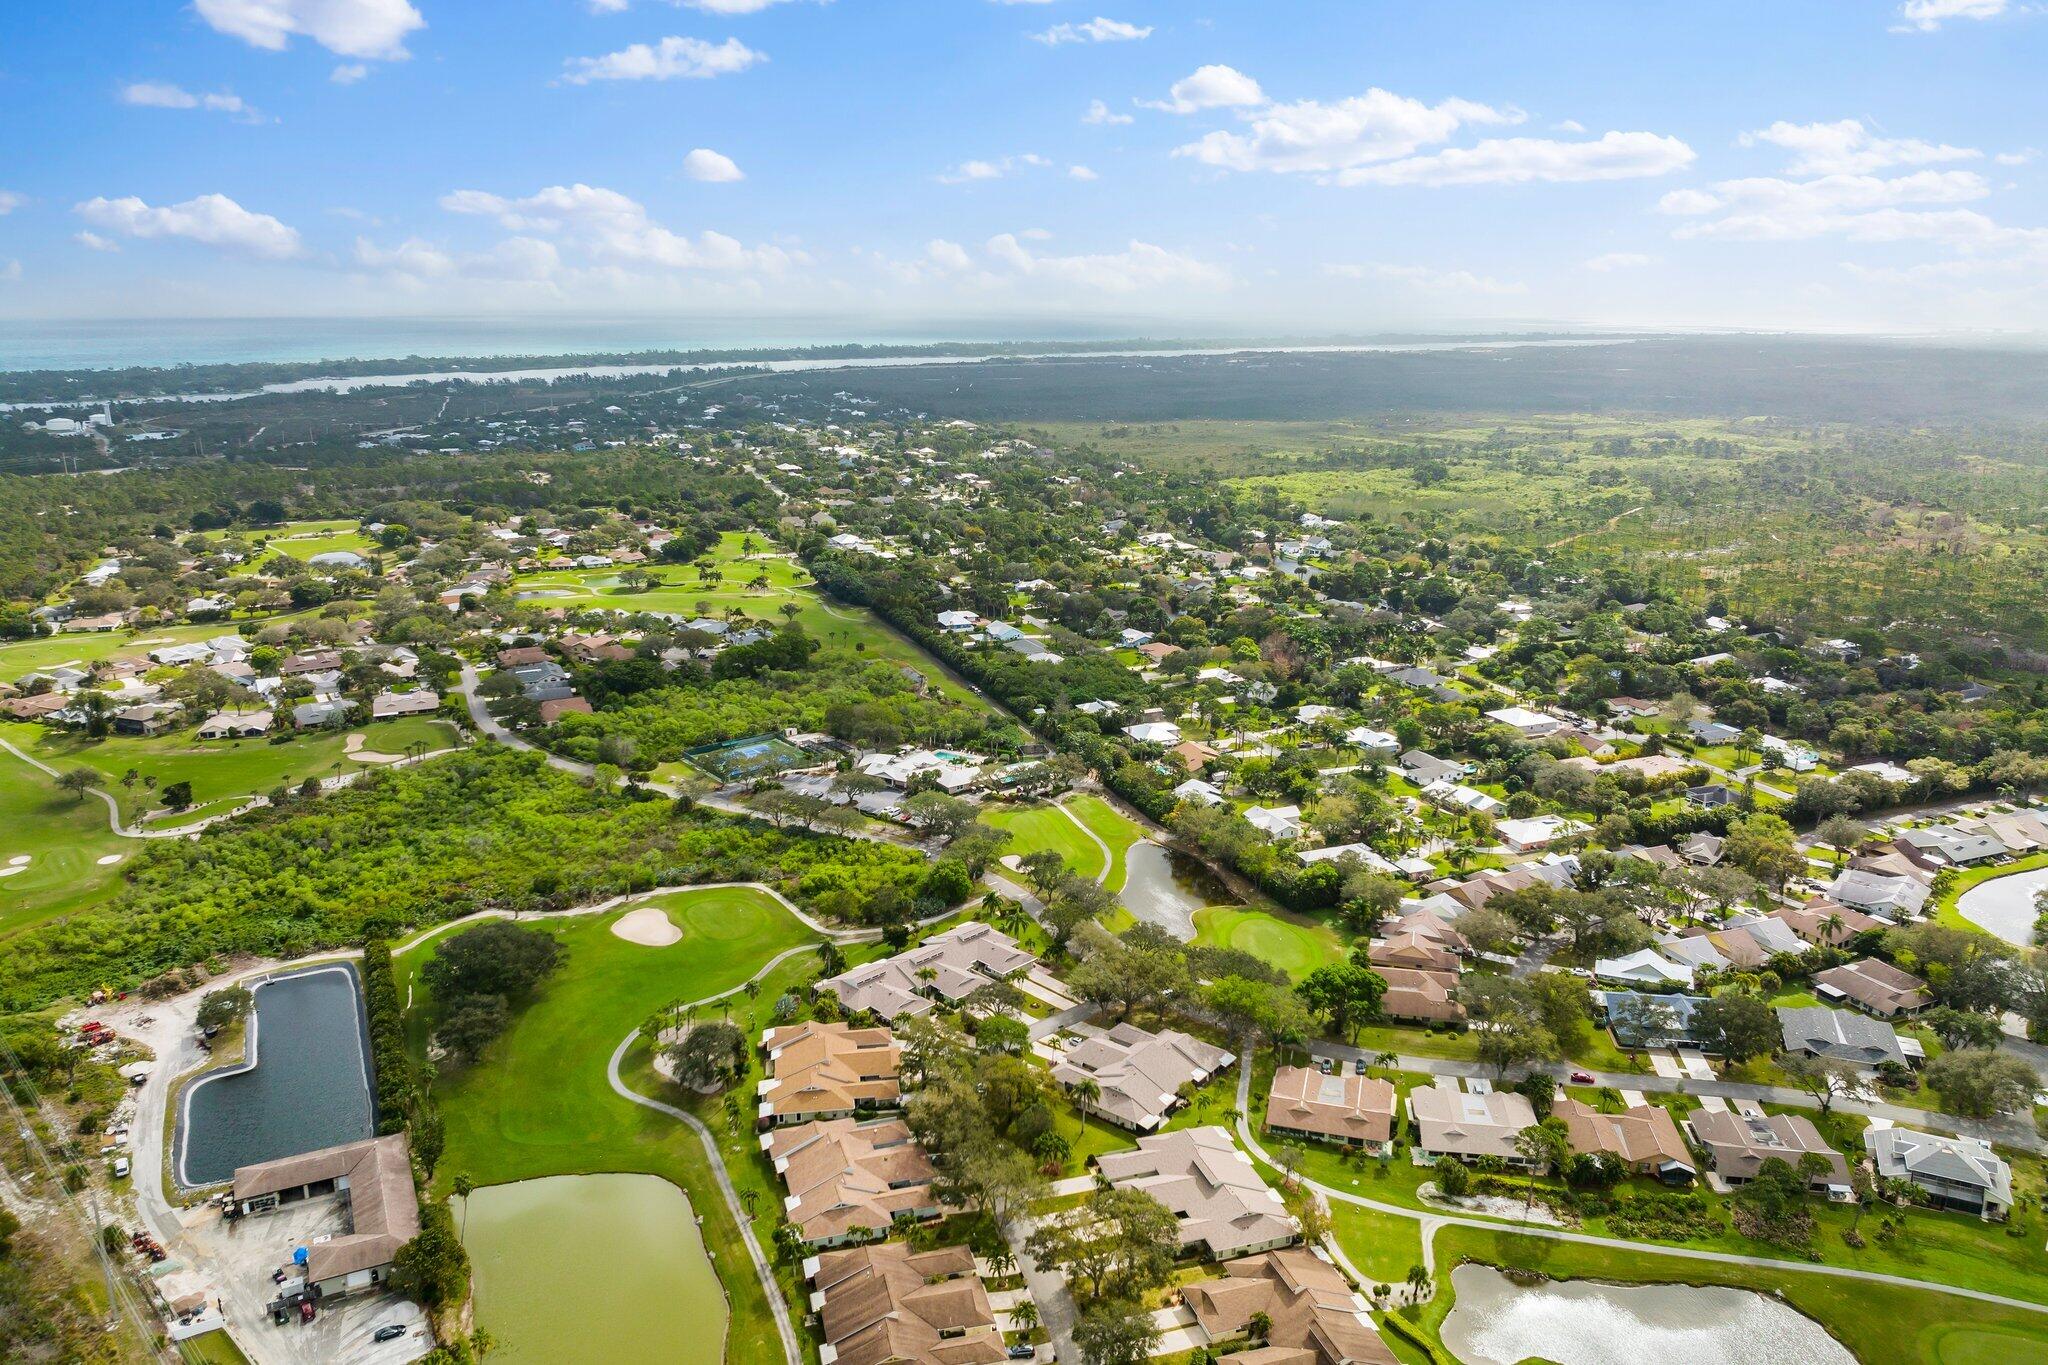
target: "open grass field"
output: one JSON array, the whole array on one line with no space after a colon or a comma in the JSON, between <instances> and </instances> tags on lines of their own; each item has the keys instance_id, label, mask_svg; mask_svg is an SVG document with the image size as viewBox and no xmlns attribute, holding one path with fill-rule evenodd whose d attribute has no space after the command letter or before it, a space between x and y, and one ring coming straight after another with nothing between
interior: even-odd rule
<instances>
[{"instance_id":1,"label":"open grass field","mask_svg":"<svg viewBox=\"0 0 2048 1365\"><path fill-rule=\"evenodd\" d=\"M947 675L926 655L863 608L827 604L804 569L762 535L756 535L757 551L751 558L742 554L743 533L727 532L712 556L724 578L716 582L702 581L693 567L661 564L643 565L653 581L643 590L621 584L618 569L548 571L521 576L514 590L540 605L724 618L734 608L771 627L782 624L784 604L797 607L796 619L808 634L830 647L846 648L863 656L919 670L934 689L956 702L982 709L989 705ZM750 586L760 574L768 580L761 587Z\"/></svg>"},{"instance_id":2,"label":"open grass field","mask_svg":"<svg viewBox=\"0 0 2048 1365\"><path fill-rule=\"evenodd\" d=\"M1327 926L1301 917L1259 910L1220 906L1202 909L1195 913L1196 945L1233 948L1248 952L1299 981L1320 966L1345 960L1346 949L1336 932Z\"/></svg>"},{"instance_id":3,"label":"open grass field","mask_svg":"<svg viewBox=\"0 0 2048 1365\"><path fill-rule=\"evenodd\" d=\"M1465 1260L1539 1272L1555 1278L1591 1278L1624 1283L1684 1283L1722 1285L1774 1293L1821 1324L1863 1361L1923 1365L1979 1365L2048 1358L2048 1316L1956 1297L1933 1289L1923 1291L1789 1271L1630 1254L1601 1247L1555 1242L1513 1234L1454 1227L1439 1231L1436 1242L1439 1295L1414 1313L1400 1312L1432 1341L1453 1304L1448 1271Z\"/></svg>"},{"instance_id":4,"label":"open grass field","mask_svg":"<svg viewBox=\"0 0 2048 1365\"><path fill-rule=\"evenodd\" d=\"M83 668L94 662L120 657L140 658L157 645L203 641L233 630L223 623L198 624L148 627L99 633L72 633L40 637L0 644L0 680L12 681L30 673L66 665Z\"/></svg>"},{"instance_id":5,"label":"open grass field","mask_svg":"<svg viewBox=\"0 0 2048 1365\"><path fill-rule=\"evenodd\" d=\"M1146 837L1146 830L1119 812L1108 801L1089 793L1078 793L1066 799L1065 806L1107 845L1111 853L1110 866L1105 883L1111 891L1119 891L1124 887L1126 854L1131 846Z\"/></svg>"},{"instance_id":6,"label":"open grass field","mask_svg":"<svg viewBox=\"0 0 2048 1365\"><path fill-rule=\"evenodd\" d=\"M423 743L431 751L455 746L458 734L450 724L425 716L371 722L357 730L295 736L282 743L259 740L200 742L191 728L153 737L112 736L97 740L31 723L0 723L0 737L58 771L87 766L103 776L102 790L115 797L128 821L161 806L155 791L182 780L191 782L195 807L220 808L283 783L294 784L311 775L324 778L365 765L345 754L347 733L362 733L365 752L403 756L408 743ZM176 824L198 817L190 811L168 818ZM127 786L121 780L132 769L140 777ZM156 778L156 789L139 779Z\"/></svg>"},{"instance_id":7,"label":"open grass field","mask_svg":"<svg viewBox=\"0 0 2048 1365\"><path fill-rule=\"evenodd\" d=\"M0 750L0 868L8 867L17 856L29 858L22 871L0 878L0 936L93 905L110 893L119 880L121 864L100 865L101 857L120 857L123 864L143 846L111 833L104 804L92 796L76 797L60 790L52 779L12 755Z\"/></svg>"},{"instance_id":8,"label":"open grass field","mask_svg":"<svg viewBox=\"0 0 2048 1365\"><path fill-rule=\"evenodd\" d=\"M269 548L277 554L305 561L319 554L340 551L348 551L367 556L377 549L376 542L343 522L321 524L322 529L299 532L274 538L269 542Z\"/></svg>"},{"instance_id":9,"label":"open grass field","mask_svg":"<svg viewBox=\"0 0 2048 1365\"><path fill-rule=\"evenodd\" d=\"M1102 850L1071 820L1049 803L1023 806L990 807L981 817L984 823L1008 831L1014 836L1011 844L1004 850L1005 856L1022 856L1048 849L1059 854L1073 873L1090 878L1100 878L1106 870Z\"/></svg>"},{"instance_id":10,"label":"open grass field","mask_svg":"<svg viewBox=\"0 0 2048 1365\"><path fill-rule=\"evenodd\" d=\"M616 914L558 919L542 925L568 950L563 968L480 1064L437 1083L435 1091L448 1138L437 1172L436 1192L445 1195L458 1172L484 1185L548 1175L616 1171L652 1173L673 1181L689 1194L734 1312L726 1359L739 1365L770 1365L782 1358L759 1287L696 1137L677 1120L621 1099L609 1089L605 1066L618 1041L670 1001L695 999L739 985L778 953L813 941L809 931L769 898L751 890L722 888L678 893L658 899L684 934L674 945L658 948L630 944L610 932ZM399 958L401 988L410 1002L409 1024L423 1039L426 996L417 972L432 953L429 945ZM737 997L734 1020L746 1028L749 1011L764 1017L781 984L771 982L756 1001ZM816 971L809 956L786 967Z\"/></svg>"}]
</instances>

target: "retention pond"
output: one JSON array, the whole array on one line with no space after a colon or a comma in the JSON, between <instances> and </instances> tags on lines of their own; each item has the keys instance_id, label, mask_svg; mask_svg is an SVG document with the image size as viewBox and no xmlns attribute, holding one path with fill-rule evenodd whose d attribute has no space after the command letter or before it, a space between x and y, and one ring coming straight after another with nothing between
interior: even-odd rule
<instances>
[{"instance_id":1,"label":"retention pond","mask_svg":"<svg viewBox=\"0 0 2048 1365\"><path fill-rule=\"evenodd\" d=\"M180 1101L177 1130L177 1178L189 1188L226 1181L237 1167L372 1137L375 1119L364 1013L355 968L337 963L274 977L256 985L244 1062L199 1077L187 1086Z\"/></svg>"},{"instance_id":2,"label":"retention pond","mask_svg":"<svg viewBox=\"0 0 2048 1365\"><path fill-rule=\"evenodd\" d=\"M455 1207L474 1272L477 1321L496 1341L492 1365L583 1360L715 1362L723 1358L728 1308L687 1197L676 1185L653 1175L594 1174L540 1178L478 1189Z\"/></svg>"},{"instance_id":3,"label":"retention pond","mask_svg":"<svg viewBox=\"0 0 2048 1365\"><path fill-rule=\"evenodd\" d=\"M1563 1365L1638 1365L1645 1361L1681 1361L1688 1365L1856 1365L1855 1357L1817 1323L1777 1300L1750 1290L1670 1284L1631 1286L1584 1280L1519 1282L1493 1267L1467 1264L1452 1272L1455 1303L1442 1328L1443 1344L1465 1365L1513 1365L1533 1357Z\"/></svg>"}]
</instances>

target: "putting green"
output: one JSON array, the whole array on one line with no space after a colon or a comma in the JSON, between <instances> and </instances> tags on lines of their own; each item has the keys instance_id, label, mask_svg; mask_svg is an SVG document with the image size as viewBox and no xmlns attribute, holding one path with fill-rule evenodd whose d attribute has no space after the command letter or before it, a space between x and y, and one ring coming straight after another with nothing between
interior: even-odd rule
<instances>
[{"instance_id":1,"label":"putting green","mask_svg":"<svg viewBox=\"0 0 2048 1365\"><path fill-rule=\"evenodd\" d=\"M1195 912L1197 945L1234 948L1249 953L1299 980L1318 967L1343 960L1346 952L1336 932L1321 924L1262 911L1230 907L1210 907Z\"/></svg>"}]
</instances>

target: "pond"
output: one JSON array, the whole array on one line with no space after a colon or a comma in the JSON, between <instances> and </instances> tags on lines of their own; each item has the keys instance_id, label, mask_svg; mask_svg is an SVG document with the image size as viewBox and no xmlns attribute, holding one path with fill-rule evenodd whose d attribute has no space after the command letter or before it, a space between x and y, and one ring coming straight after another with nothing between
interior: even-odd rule
<instances>
[{"instance_id":1,"label":"pond","mask_svg":"<svg viewBox=\"0 0 2048 1365\"><path fill-rule=\"evenodd\" d=\"M1160 926L1184 942L1195 938L1194 913L1207 906L1234 900L1227 889L1198 859L1147 840L1135 843L1126 852L1126 880L1119 899L1136 919Z\"/></svg>"},{"instance_id":2,"label":"pond","mask_svg":"<svg viewBox=\"0 0 2048 1365\"><path fill-rule=\"evenodd\" d=\"M1956 902L1957 911L1966 919L2007 942L2024 947L2033 946L2033 928L2036 917L2034 897L2048 887L2048 867L1988 879L1965 891Z\"/></svg>"},{"instance_id":3,"label":"pond","mask_svg":"<svg viewBox=\"0 0 2048 1365\"><path fill-rule=\"evenodd\" d=\"M454 1209L473 1265L477 1321L496 1341L492 1364L587 1359L720 1361L729 1310L687 1198L677 1186L654 1175L596 1174L549 1177L478 1189ZM724 1254L745 1256L737 1245Z\"/></svg>"},{"instance_id":4,"label":"pond","mask_svg":"<svg viewBox=\"0 0 2048 1365\"><path fill-rule=\"evenodd\" d=\"M178 1115L177 1181L188 1188L228 1180L237 1167L363 1139L375 1134L375 1118L364 1016L355 968L337 964L271 978L254 987L255 1006L247 1030L246 1059L240 1064L201 1076L185 1088Z\"/></svg>"},{"instance_id":5,"label":"pond","mask_svg":"<svg viewBox=\"0 0 2048 1365\"><path fill-rule=\"evenodd\" d=\"M1510 1365L1534 1357L1564 1365L1637 1365L1643 1361L1682 1361L1687 1365L1855 1365L1855 1357L1817 1323L1775 1299L1749 1290L1674 1284L1629 1286L1582 1280L1518 1283L1494 1267L1466 1264L1452 1272L1455 1303L1442 1328L1443 1343L1464 1365Z\"/></svg>"}]
</instances>

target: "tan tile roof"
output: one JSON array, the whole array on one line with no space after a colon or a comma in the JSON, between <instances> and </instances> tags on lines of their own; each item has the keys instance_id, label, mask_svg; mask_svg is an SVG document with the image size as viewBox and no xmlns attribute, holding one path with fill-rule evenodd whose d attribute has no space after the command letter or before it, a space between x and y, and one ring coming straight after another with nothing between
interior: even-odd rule
<instances>
[{"instance_id":1,"label":"tan tile roof","mask_svg":"<svg viewBox=\"0 0 2048 1365\"><path fill-rule=\"evenodd\" d=\"M1465 1157L1487 1155L1516 1160L1515 1135L1537 1121L1527 1097L1510 1092L1470 1094L1456 1088L1455 1082L1441 1081L1434 1085L1412 1090L1407 1100L1418 1131L1419 1144L1425 1151Z\"/></svg>"},{"instance_id":2,"label":"tan tile roof","mask_svg":"<svg viewBox=\"0 0 2048 1365\"><path fill-rule=\"evenodd\" d=\"M1707 1149L1711 1168L1732 1180L1753 1180L1765 1160L1777 1158L1795 1167L1803 1154L1813 1152L1828 1158L1832 1166L1827 1183L1848 1186L1851 1178L1844 1157L1828 1146L1811 1120L1799 1115L1755 1115L1698 1109L1686 1120L1698 1142Z\"/></svg>"},{"instance_id":3,"label":"tan tile roof","mask_svg":"<svg viewBox=\"0 0 2048 1365\"><path fill-rule=\"evenodd\" d=\"M1568 1096L1559 1096L1553 1106L1552 1115L1564 1121L1575 1153L1604 1152L1618 1157L1633 1168L1653 1168L1669 1161L1691 1168L1694 1161L1667 1109L1645 1103L1618 1115L1600 1112Z\"/></svg>"},{"instance_id":4,"label":"tan tile roof","mask_svg":"<svg viewBox=\"0 0 2048 1365\"><path fill-rule=\"evenodd\" d=\"M1184 1290L1184 1301L1213 1341L1243 1335L1254 1312L1265 1312L1272 1323L1263 1348L1226 1357L1232 1362L1272 1365L1393 1365L1397 1360L1373 1328L1367 1305L1333 1266L1305 1249L1290 1248L1228 1262L1224 1278L1193 1283Z\"/></svg>"},{"instance_id":5,"label":"tan tile roof","mask_svg":"<svg viewBox=\"0 0 2048 1365\"><path fill-rule=\"evenodd\" d=\"M777 1129L764 1136L761 1143L788 1187L787 1215L809 1242L840 1236L856 1226L884 1232L898 1213L932 1209L938 1202L930 1187L937 1171L900 1118L861 1122L844 1117Z\"/></svg>"},{"instance_id":6,"label":"tan tile roof","mask_svg":"<svg viewBox=\"0 0 2048 1365\"><path fill-rule=\"evenodd\" d=\"M1924 1008L1933 1001L1922 979L1879 959L1867 958L1816 973L1812 979L1816 986L1830 987L1871 1012L1887 1017Z\"/></svg>"},{"instance_id":7,"label":"tan tile roof","mask_svg":"<svg viewBox=\"0 0 2048 1365\"><path fill-rule=\"evenodd\" d=\"M1325 1075L1313 1068L1286 1066L1276 1069L1268 1099L1267 1126L1312 1133L1347 1142L1383 1143L1391 1140L1396 1106L1395 1088L1386 1080L1346 1074Z\"/></svg>"},{"instance_id":8,"label":"tan tile roof","mask_svg":"<svg viewBox=\"0 0 2048 1365\"><path fill-rule=\"evenodd\" d=\"M1180 1241L1184 1248L1204 1245L1212 1257L1226 1257L1248 1248L1297 1237L1300 1233L1277 1193L1265 1184L1222 1127L1210 1126L1142 1137L1135 1150L1103 1154L1096 1163L1113 1187L1144 1190L1173 1210L1180 1220Z\"/></svg>"},{"instance_id":9,"label":"tan tile roof","mask_svg":"<svg viewBox=\"0 0 2048 1365\"><path fill-rule=\"evenodd\" d=\"M892 1105L901 1097L898 1077L900 1052L888 1028L854 1028L841 1022L795 1024L770 1030L763 1036L770 1078L760 1088L763 1115L784 1121L801 1116L851 1111L861 1104Z\"/></svg>"},{"instance_id":10,"label":"tan tile roof","mask_svg":"<svg viewBox=\"0 0 2048 1365\"><path fill-rule=\"evenodd\" d=\"M1450 1022L1465 1019L1467 1010L1454 997L1459 978L1456 973L1418 970L1377 965L1373 968L1387 981L1387 989L1381 1006L1386 1015L1394 1019Z\"/></svg>"},{"instance_id":11,"label":"tan tile roof","mask_svg":"<svg viewBox=\"0 0 2048 1365\"><path fill-rule=\"evenodd\" d=\"M1068 1088L1092 1078L1101 1092L1090 1107L1125 1127L1146 1130L1156 1127L1178 1102L1177 1092L1183 1084L1204 1082L1234 1059L1232 1053L1170 1028L1155 1035L1126 1022L1082 1040L1066 1050L1051 1068L1055 1081Z\"/></svg>"},{"instance_id":12,"label":"tan tile roof","mask_svg":"<svg viewBox=\"0 0 2048 1365\"><path fill-rule=\"evenodd\" d=\"M964 1245L918 1253L901 1243L881 1243L823 1254L811 1279L824 1299L820 1317L826 1343L834 1349L838 1365L968 1365L1005 1360L1003 1342L987 1292L975 1272L973 1253Z\"/></svg>"}]
</instances>

